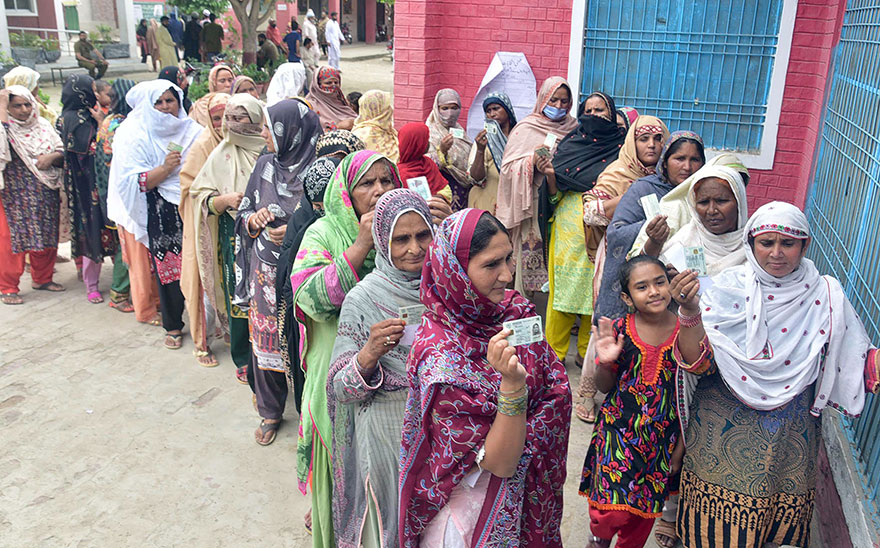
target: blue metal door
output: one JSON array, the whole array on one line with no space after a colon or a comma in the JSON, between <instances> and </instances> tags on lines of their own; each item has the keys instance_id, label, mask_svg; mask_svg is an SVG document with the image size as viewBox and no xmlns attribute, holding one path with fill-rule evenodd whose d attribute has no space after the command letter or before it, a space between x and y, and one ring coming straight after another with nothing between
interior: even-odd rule
<instances>
[{"instance_id":1,"label":"blue metal door","mask_svg":"<svg viewBox=\"0 0 880 548\"><path fill-rule=\"evenodd\" d=\"M663 119L671 129L688 129L698 132L711 147L748 152L758 151L760 145L784 0L717 0L710 2L695 2L688 0L587 0L583 64L580 94L581 98L598 89L611 94L619 106L630 106Z\"/></svg>"},{"instance_id":2,"label":"blue metal door","mask_svg":"<svg viewBox=\"0 0 880 548\"><path fill-rule=\"evenodd\" d=\"M820 142L820 149L815 176L808 201L807 213L814 236L809 252L821 272L833 274L842 282L849 298L865 324L874 342L880 341L880 305L876 296L880 288L880 159L880 6L875 1L850 0L847 5L840 42L835 53L832 81ZM859 454L870 499L876 501L880 484L880 398L870 397L860 420L848 421L849 431Z\"/></svg>"}]
</instances>

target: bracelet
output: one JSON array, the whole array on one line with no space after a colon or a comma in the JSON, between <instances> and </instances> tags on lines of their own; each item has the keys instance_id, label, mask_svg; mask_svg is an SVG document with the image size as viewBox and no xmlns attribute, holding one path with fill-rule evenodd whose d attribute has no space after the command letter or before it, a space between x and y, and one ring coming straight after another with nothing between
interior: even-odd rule
<instances>
[{"instance_id":1,"label":"bracelet","mask_svg":"<svg viewBox=\"0 0 880 548\"><path fill-rule=\"evenodd\" d=\"M527 386L525 382L521 387L511 391L503 391L499 390L498 393L505 396L513 396L519 394L525 390L526 390Z\"/></svg>"},{"instance_id":2,"label":"bracelet","mask_svg":"<svg viewBox=\"0 0 880 548\"><path fill-rule=\"evenodd\" d=\"M144 193L148 191L147 186L147 182L148 172L143 172L138 174L138 185L140 192Z\"/></svg>"},{"instance_id":3,"label":"bracelet","mask_svg":"<svg viewBox=\"0 0 880 548\"><path fill-rule=\"evenodd\" d=\"M618 362L604 363L600 362L597 357L596 362L597 367L600 367L612 372L612 373L617 374L619 367Z\"/></svg>"},{"instance_id":4,"label":"bracelet","mask_svg":"<svg viewBox=\"0 0 880 548\"><path fill-rule=\"evenodd\" d=\"M698 311L696 315L690 316L681 313L680 309L678 316L679 316L680 326L686 328L693 328L698 327L702 325L701 311Z\"/></svg>"},{"instance_id":5,"label":"bracelet","mask_svg":"<svg viewBox=\"0 0 880 548\"><path fill-rule=\"evenodd\" d=\"M528 389L522 395L515 397L510 397L499 393L497 399L497 409L500 414L511 416L517 416L525 413L528 399Z\"/></svg>"}]
</instances>

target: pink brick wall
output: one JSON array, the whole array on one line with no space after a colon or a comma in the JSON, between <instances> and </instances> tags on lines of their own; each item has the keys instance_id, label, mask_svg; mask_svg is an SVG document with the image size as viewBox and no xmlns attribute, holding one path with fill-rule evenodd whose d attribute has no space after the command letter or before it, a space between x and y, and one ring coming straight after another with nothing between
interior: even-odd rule
<instances>
[{"instance_id":1,"label":"pink brick wall","mask_svg":"<svg viewBox=\"0 0 880 548\"><path fill-rule=\"evenodd\" d=\"M395 7L395 118L398 126L410 121L423 121L429 113L436 90L446 87L455 88L462 96L464 109L470 105L484 73L496 51L522 51L526 56L539 84L552 74L566 76L571 19L571 0L548 0L539 6L532 0L505 0L498 4L486 4L472 0L397 0ZM780 119L774 167L770 170L753 171L748 193L752 210L769 201L786 200L804 207L812 176L833 49L839 37L845 0L799 0ZM490 24L489 30L476 25Z\"/></svg>"},{"instance_id":2,"label":"pink brick wall","mask_svg":"<svg viewBox=\"0 0 880 548\"><path fill-rule=\"evenodd\" d=\"M539 84L546 78L556 75L566 76L571 18L571 0L547 0L538 7L534 0L504 0L495 4L474 0L397 0L395 4L394 36L395 56L395 121L398 126L411 121L424 121L430 111L434 96L439 89L451 86L462 95L464 109L460 119L466 120L467 110L496 51L524 52ZM484 30L481 25L491 25Z\"/></svg>"},{"instance_id":3,"label":"pink brick wall","mask_svg":"<svg viewBox=\"0 0 880 548\"><path fill-rule=\"evenodd\" d=\"M799 0L780 118L775 159L772 170L754 172L748 190L750 209L753 210L770 201L783 200L804 207L812 179L829 79L833 49L839 39L846 0Z\"/></svg>"}]
</instances>

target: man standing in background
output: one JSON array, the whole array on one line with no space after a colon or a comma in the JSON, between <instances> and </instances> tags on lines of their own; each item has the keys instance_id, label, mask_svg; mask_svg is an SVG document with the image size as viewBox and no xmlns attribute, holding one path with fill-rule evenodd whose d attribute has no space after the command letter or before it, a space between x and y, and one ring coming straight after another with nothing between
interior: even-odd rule
<instances>
[{"instance_id":1,"label":"man standing in background","mask_svg":"<svg viewBox=\"0 0 880 548\"><path fill-rule=\"evenodd\" d=\"M186 60L197 61L201 60L199 50L202 28L199 22L199 17L197 13L193 13L186 25L184 35L184 57Z\"/></svg>"},{"instance_id":2,"label":"man standing in background","mask_svg":"<svg viewBox=\"0 0 880 548\"><path fill-rule=\"evenodd\" d=\"M216 17L212 12L209 16L209 22L204 25L201 34L203 59L206 63L211 61L212 56L217 55L222 51L222 40L224 36L224 31L223 27L215 22Z\"/></svg>"},{"instance_id":3,"label":"man standing in background","mask_svg":"<svg viewBox=\"0 0 880 548\"><path fill-rule=\"evenodd\" d=\"M315 14L312 9L308 9L305 19L302 26L302 38L304 43L306 38L310 38L314 44L318 44L318 30L315 21Z\"/></svg>"},{"instance_id":4,"label":"man standing in background","mask_svg":"<svg viewBox=\"0 0 880 548\"><path fill-rule=\"evenodd\" d=\"M269 19L266 34L267 39L277 47L282 49L282 36L275 19Z\"/></svg>"},{"instance_id":5,"label":"man standing in background","mask_svg":"<svg viewBox=\"0 0 880 548\"><path fill-rule=\"evenodd\" d=\"M162 16L160 19L161 26L156 30L156 37L159 49L160 69L169 66L176 66L179 62L179 54L176 45L170 32L170 20L168 16Z\"/></svg>"},{"instance_id":6,"label":"man standing in background","mask_svg":"<svg viewBox=\"0 0 880 548\"><path fill-rule=\"evenodd\" d=\"M328 65L339 70L340 66L341 44L344 39L339 25L336 20L337 16L336 12L330 13L330 20L326 23L325 37L327 44Z\"/></svg>"},{"instance_id":7,"label":"man standing in background","mask_svg":"<svg viewBox=\"0 0 880 548\"><path fill-rule=\"evenodd\" d=\"M302 42L302 36L299 30L299 26L295 17L292 17L290 24L291 31L284 37L285 48L287 51L287 56L288 62L300 62L299 49Z\"/></svg>"},{"instance_id":8,"label":"man standing in background","mask_svg":"<svg viewBox=\"0 0 880 548\"><path fill-rule=\"evenodd\" d=\"M176 13L171 13L168 28L169 33L177 48L183 47L184 39L184 25L177 17ZM178 59L179 57L179 51L178 53Z\"/></svg>"},{"instance_id":9,"label":"man standing in background","mask_svg":"<svg viewBox=\"0 0 880 548\"><path fill-rule=\"evenodd\" d=\"M322 53L325 57L327 54L328 44L325 35L326 30L326 26L329 20L328 16L326 11L322 11L322 16L321 20L317 23L318 39L318 43L322 51Z\"/></svg>"}]
</instances>

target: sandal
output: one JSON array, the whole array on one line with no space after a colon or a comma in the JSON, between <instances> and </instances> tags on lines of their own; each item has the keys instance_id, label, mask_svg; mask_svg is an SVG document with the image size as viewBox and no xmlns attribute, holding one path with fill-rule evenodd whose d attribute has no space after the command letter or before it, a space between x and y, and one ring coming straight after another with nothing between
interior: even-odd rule
<instances>
[{"instance_id":1,"label":"sandal","mask_svg":"<svg viewBox=\"0 0 880 548\"><path fill-rule=\"evenodd\" d=\"M245 385L249 384L247 379L248 367L249 366L245 365L236 369L235 375L238 382Z\"/></svg>"},{"instance_id":2,"label":"sandal","mask_svg":"<svg viewBox=\"0 0 880 548\"><path fill-rule=\"evenodd\" d=\"M167 349L172 350L181 349L183 342L183 334L174 334L166 333L164 345Z\"/></svg>"},{"instance_id":3,"label":"sandal","mask_svg":"<svg viewBox=\"0 0 880 548\"><path fill-rule=\"evenodd\" d=\"M145 322L140 322L142 323L158 327L162 325L162 323L161 316L157 314L157 315L152 318L152 319Z\"/></svg>"},{"instance_id":4,"label":"sandal","mask_svg":"<svg viewBox=\"0 0 880 548\"><path fill-rule=\"evenodd\" d=\"M99 304L105 302L100 292L94 291L96 292L90 292L87 296L88 301L93 304Z\"/></svg>"},{"instance_id":5,"label":"sandal","mask_svg":"<svg viewBox=\"0 0 880 548\"><path fill-rule=\"evenodd\" d=\"M0 300L2 300L3 304L10 305L19 305L23 304L23 300L18 293L4 293L0 296Z\"/></svg>"},{"instance_id":6,"label":"sandal","mask_svg":"<svg viewBox=\"0 0 880 548\"><path fill-rule=\"evenodd\" d=\"M53 292L62 292L67 289L63 286L55 282L49 282L44 284L38 285L32 285L32 289L37 290L43 290Z\"/></svg>"},{"instance_id":7,"label":"sandal","mask_svg":"<svg viewBox=\"0 0 880 548\"><path fill-rule=\"evenodd\" d=\"M258 429L259 437L256 441L260 446L268 446L274 442L280 425L280 420L277 422L269 423L263 418ZM270 434L270 438L266 439L266 434Z\"/></svg>"},{"instance_id":8,"label":"sandal","mask_svg":"<svg viewBox=\"0 0 880 548\"><path fill-rule=\"evenodd\" d=\"M676 523L658 519L656 522L654 533L657 544L662 548L674 548L678 543L679 539L676 530Z\"/></svg>"},{"instance_id":9,"label":"sandal","mask_svg":"<svg viewBox=\"0 0 880 548\"><path fill-rule=\"evenodd\" d=\"M209 350L202 350L194 349L193 354L197 359L197 361L201 366L209 368L216 367L219 363L215 355Z\"/></svg>"},{"instance_id":10,"label":"sandal","mask_svg":"<svg viewBox=\"0 0 880 548\"><path fill-rule=\"evenodd\" d=\"M588 409L585 402L575 404L575 414L577 418L586 423L590 424L594 424L596 421L596 405L593 401L592 407Z\"/></svg>"},{"instance_id":11,"label":"sandal","mask_svg":"<svg viewBox=\"0 0 880 548\"><path fill-rule=\"evenodd\" d=\"M108 306L121 312L125 313L129 313L134 312L134 308L131 302L127 300L116 302L111 300Z\"/></svg>"}]
</instances>

